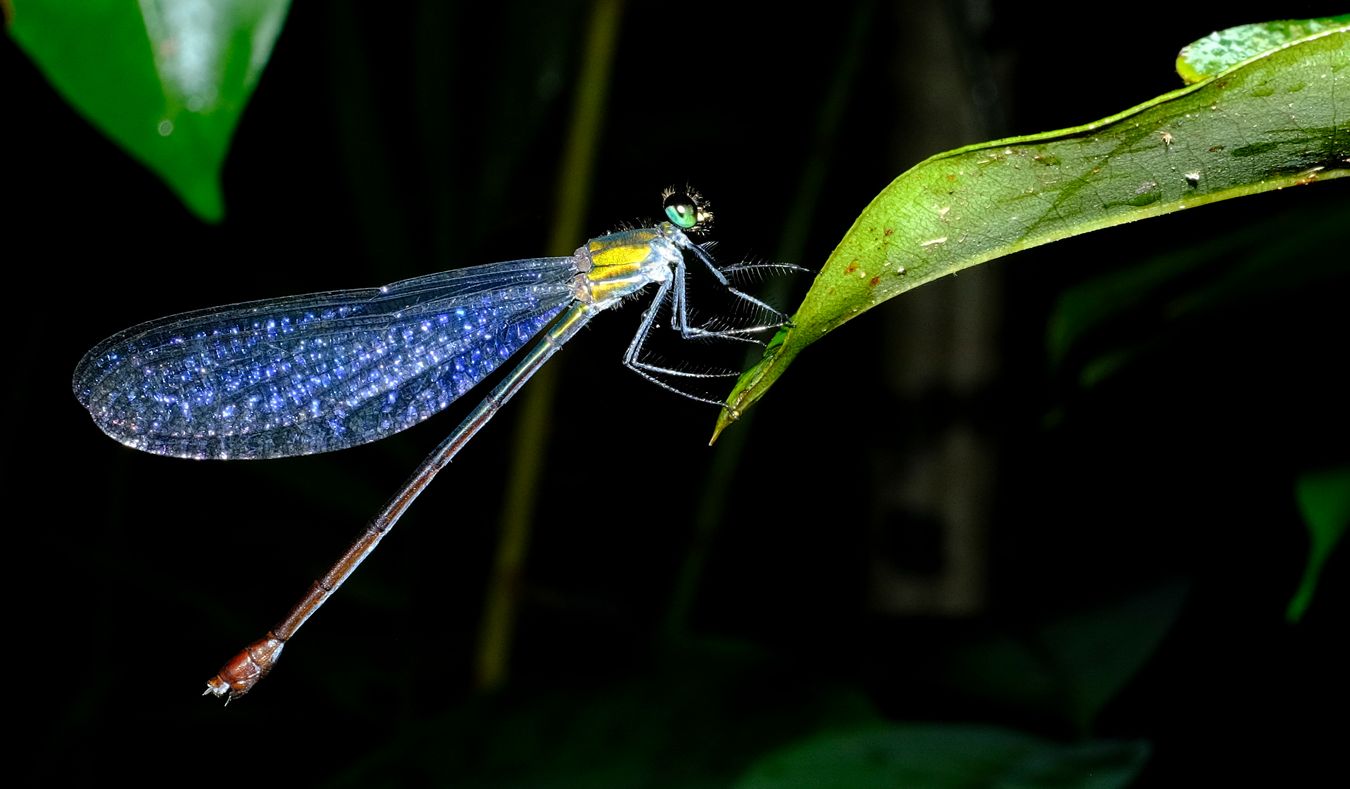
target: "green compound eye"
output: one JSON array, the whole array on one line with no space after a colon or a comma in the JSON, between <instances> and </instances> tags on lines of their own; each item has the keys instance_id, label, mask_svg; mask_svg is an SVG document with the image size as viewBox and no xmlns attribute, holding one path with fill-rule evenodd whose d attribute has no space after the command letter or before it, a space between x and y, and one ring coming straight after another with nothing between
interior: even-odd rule
<instances>
[{"instance_id":1,"label":"green compound eye","mask_svg":"<svg viewBox=\"0 0 1350 789\"><path fill-rule=\"evenodd\" d=\"M671 222L682 229L690 229L698 224L697 210L693 203L681 192L668 197L665 203L665 213Z\"/></svg>"},{"instance_id":2,"label":"green compound eye","mask_svg":"<svg viewBox=\"0 0 1350 789\"><path fill-rule=\"evenodd\" d=\"M714 217L700 194L691 189L679 190L672 187L663 192L665 214L671 223L682 230L698 233L707 231Z\"/></svg>"}]
</instances>

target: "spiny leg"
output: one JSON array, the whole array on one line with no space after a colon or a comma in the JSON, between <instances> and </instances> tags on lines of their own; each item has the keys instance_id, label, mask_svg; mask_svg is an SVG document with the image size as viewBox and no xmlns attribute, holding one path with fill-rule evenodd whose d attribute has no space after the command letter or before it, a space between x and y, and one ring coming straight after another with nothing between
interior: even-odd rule
<instances>
[{"instance_id":1,"label":"spiny leg","mask_svg":"<svg viewBox=\"0 0 1350 789\"><path fill-rule=\"evenodd\" d=\"M726 339L760 345L765 344L755 337L741 336L770 328L766 326L756 326L731 329L711 329L706 326L699 327L690 325L688 317L688 303L685 272L682 265L675 275L673 300L671 312L671 324L685 339L704 338L713 338Z\"/></svg>"},{"instance_id":2,"label":"spiny leg","mask_svg":"<svg viewBox=\"0 0 1350 789\"><path fill-rule=\"evenodd\" d=\"M667 298L671 299L671 325L685 338L726 339L763 345L760 340L742 335L780 327L789 323L788 316L764 302L741 291L732 285L726 274L760 270L801 272L809 270L792 264L778 263L742 263L720 270L706 249L690 242L680 245L695 254L723 288L745 302L778 317L777 321L760 325L722 330L714 330L689 325L686 283L687 269L683 258L677 263L670 279L662 283L649 305L623 357L624 365L658 386L696 401L722 407L724 403L680 389L656 376L661 375L691 379L735 378L740 374L734 371L720 372L693 372L655 365L642 359L645 347L659 313L664 306Z\"/></svg>"},{"instance_id":3,"label":"spiny leg","mask_svg":"<svg viewBox=\"0 0 1350 789\"><path fill-rule=\"evenodd\" d=\"M755 337L747 336L785 325L788 321L786 315L757 299L748 296L731 285L721 269L716 268L715 264L710 268L723 288L744 302L754 305L757 310L771 312L779 320L748 326L715 328L710 324L699 326L691 325L689 317L689 301L687 291L687 267L682 259L675 272L674 295L671 325L685 339L724 339L764 346L765 342ZM760 268L762 264L744 264L744 271ZM763 264L763 267L779 267L775 264Z\"/></svg>"},{"instance_id":4,"label":"spiny leg","mask_svg":"<svg viewBox=\"0 0 1350 789\"><path fill-rule=\"evenodd\" d=\"M811 269L791 263L773 262L743 262L729 265L720 269L724 275L751 271L766 270L771 270L777 273L813 273Z\"/></svg>"},{"instance_id":5,"label":"spiny leg","mask_svg":"<svg viewBox=\"0 0 1350 789\"><path fill-rule=\"evenodd\" d=\"M657 373L679 377L707 379L736 377L738 373L696 373L665 368L643 362L640 357L657 315L666 300L671 294L672 282L681 280L683 271L677 271L675 278L662 283L655 296L645 312L637 330L623 357L623 364L627 367L654 384L675 393L696 401L720 407L724 405L721 401L714 400L685 391L657 377Z\"/></svg>"},{"instance_id":6,"label":"spiny leg","mask_svg":"<svg viewBox=\"0 0 1350 789\"><path fill-rule=\"evenodd\" d=\"M745 293L731 284L729 280L704 247L690 243L684 248L695 254L722 287L738 298L776 317L775 321L751 326L725 329L712 329L690 325L688 318L688 302L685 283L686 271L682 261L675 274L675 300L672 311L672 325L687 339L699 337L721 338L762 345L763 341L753 337L744 336L783 326L789 322L788 316L759 299ZM743 264L727 270L752 270L758 268L798 268L785 264Z\"/></svg>"}]
</instances>

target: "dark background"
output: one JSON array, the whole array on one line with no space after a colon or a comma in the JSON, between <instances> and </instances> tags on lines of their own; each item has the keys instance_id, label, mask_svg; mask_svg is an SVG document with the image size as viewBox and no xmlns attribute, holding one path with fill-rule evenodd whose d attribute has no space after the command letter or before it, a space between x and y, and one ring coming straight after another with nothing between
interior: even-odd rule
<instances>
[{"instance_id":1,"label":"dark background","mask_svg":"<svg viewBox=\"0 0 1350 789\"><path fill-rule=\"evenodd\" d=\"M377 284L440 269L543 253L587 4L402 5L297 3L240 126L224 174L227 220L210 227L190 216L160 182L72 112L7 38L0 46L5 81L4 258L10 290L5 479L9 534L9 720L26 730L10 768L24 784L65 785L116 779L196 785L263 778L307 783L525 785L726 783L764 752L853 717L1005 726L1063 743L1089 737L1150 742L1142 785L1168 785L1180 777L1301 776L1344 767L1346 556L1334 554L1304 622L1284 621L1308 545L1292 490L1301 472L1346 462L1346 183L1286 190L1100 232L1017 255L925 287L929 306L960 316L965 279L983 289L986 370L971 387L900 383L909 360L890 341L909 295L859 318L803 355L739 430L740 452L717 464L706 444L715 411L649 386L618 363L639 311L606 315L557 358L560 374L508 685L493 695L473 691L471 664L517 417L508 407L416 504L387 543L301 635L256 693L226 709L195 694L224 657L273 623L466 411L465 403L402 436L333 455L256 463L185 462L135 453L102 436L70 394L69 374L89 346L124 326L171 312L309 290ZM1087 123L1178 87L1170 65L1179 47L1218 28L1265 19L1334 14L1332 4L1285 3L1248 11L1173 4L1114 10L1085 30L1081 6L968 2L863 6L836 2L805 14L632 3L624 16L586 233L656 214L659 189L688 180L714 200L723 258L777 256L791 230L806 238L795 262L817 268L870 198L922 156L975 141ZM954 427L979 446L977 484L940 493L972 498L980 572L960 605L887 597L891 582L936 590L951 558L942 515L910 484ZM1080 341L1060 365L1047 357L1047 324L1059 298L1073 287L1147 263L1164 253L1202 262ZM1113 655L1119 611L1146 633L1139 669L1090 720L1074 714L1071 670L1057 664L1047 622L1105 623L1091 648ZM1179 318L1168 306L1223 281L1232 256L1281 249L1279 287L1251 287ZM1122 352L1132 361L1098 384L1081 383L1094 361ZM784 226L799 198L809 207L807 226ZM639 766L612 779L601 754Z\"/></svg>"}]
</instances>

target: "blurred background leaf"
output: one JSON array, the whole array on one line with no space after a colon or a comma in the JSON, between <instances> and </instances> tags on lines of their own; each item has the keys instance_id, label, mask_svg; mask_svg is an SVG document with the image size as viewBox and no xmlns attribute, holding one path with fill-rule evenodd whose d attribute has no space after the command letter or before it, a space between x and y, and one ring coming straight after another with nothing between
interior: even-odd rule
<instances>
[{"instance_id":1,"label":"blurred background leaf","mask_svg":"<svg viewBox=\"0 0 1350 789\"><path fill-rule=\"evenodd\" d=\"M1310 542L1308 559L1298 591L1289 604L1287 616L1291 622L1300 620L1311 603L1322 570L1329 556L1340 542L1350 524L1350 467L1305 473L1297 481L1296 494L1299 507L1308 529Z\"/></svg>"},{"instance_id":2,"label":"blurred background leaf","mask_svg":"<svg viewBox=\"0 0 1350 789\"><path fill-rule=\"evenodd\" d=\"M5 7L9 33L46 75L54 88L93 125L159 176L200 219L219 222L225 210L220 174L236 127L271 53L288 11L290 0L83 0L8 0Z\"/></svg>"},{"instance_id":3,"label":"blurred background leaf","mask_svg":"<svg viewBox=\"0 0 1350 789\"><path fill-rule=\"evenodd\" d=\"M1173 581L1147 588L1116 601L1103 601L1086 610L1067 612L1040 622L1030 622L1019 632L994 634L965 644L948 657L946 682L1030 714L1068 724L1080 735L1087 735L1101 711L1148 662L1180 614L1186 591L1184 584Z\"/></svg>"},{"instance_id":4,"label":"blurred background leaf","mask_svg":"<svg viewBox=\"0 0 1350 789\"><path fill-rule=\"evenodd\" d=\"M1060 295L1048 323L1047 350L1060 375L1078 375L1080 386L1092 387L1150 350L1158 353L1187 328L1221 316L1256 315L1298 292L1334 282L1345 273L1345 261L1318 253L1339 238L1343 209L1334 203L1312 205L1297 213L1274 216L1260 227L1238 227L1226 236L1161 251L1137 265L1083 281ZM1303 262L1297 268L1286 265L1292 258Z\"/></svg>"},{"instance_id":5,"label":"blurred background leaf","mask_svg":"<svg viewBox=\"0 0 1350 789\"><path fill-rule=\"evenodd\" d=\"M1141 770L1150 749L1140 742L1087 742L1071 745L1054 744L1017 732L990 727L900 725L848 733L817 736L765 758L737 785L738 789L840 789L878 787L924 787L931 789L1112 789L1131 785Z\"/></svg>"},{"instance_id":6,"label":"blurred background leaf","mask_svg":"<svg viewBox=\"0 0 1350 789\"><path fill-rule=\"evenodd\" d=\"M756 755L815 732L845 730L880 723L880 716L862 693L822 677L807 678L800 667L741 644L705 642L665 651L642 673L553 688L520 686L507 693L481 697L444 715L411 724L387 746L353 767L336 785L362 787L426 782L467 786L648 787L729 786Z\"/></svg>"}]
</instances>

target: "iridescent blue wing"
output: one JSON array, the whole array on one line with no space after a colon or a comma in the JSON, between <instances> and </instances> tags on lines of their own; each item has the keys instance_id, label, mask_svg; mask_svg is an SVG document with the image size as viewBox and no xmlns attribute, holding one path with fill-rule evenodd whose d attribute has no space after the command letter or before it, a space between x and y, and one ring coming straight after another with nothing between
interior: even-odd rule
<instances>
[{"instance_id":1,"label":"iridescent blue wing","mask_svg":"<svg viewBox=\"0 0 1350 789\"><path fill-rule=\"evenodd\" d=\"M382 288L337 291L250 302L175 315L135 326L105 340L87 353L74 371L73 391L103 431L126 445L155 454L196 458L272 458L330 451L373 441L407 428L436 413L477 384L544 327L573 299L571 283L576 273L571 257L521 260L462 269L407 280Z\"/></svg>"}]
</instances>

